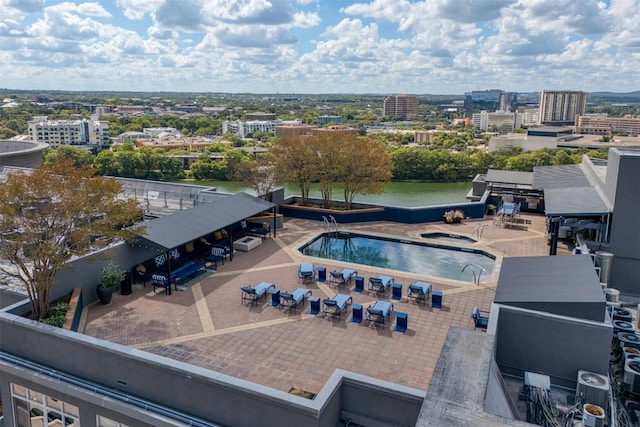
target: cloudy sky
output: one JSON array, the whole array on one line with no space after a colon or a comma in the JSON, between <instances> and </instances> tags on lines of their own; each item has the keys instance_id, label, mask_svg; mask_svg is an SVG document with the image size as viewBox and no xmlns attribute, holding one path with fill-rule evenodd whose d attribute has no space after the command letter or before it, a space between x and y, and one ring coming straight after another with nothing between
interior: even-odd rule
<instances>
[{"instance_id":1,"label":"cloudy sky","mask_svg":"<svg viewBox=\"0 0 640 427\"><path fill-rule=\"evenodd\" d=\"M453 94L493 88L519 92L553 89L632 91L640 89L640 0L196 0L113 0L96 2L44 0L0 0L0 87L18 89L234 92L273 93L372 93Z\"/></svg>"}]
</instances>

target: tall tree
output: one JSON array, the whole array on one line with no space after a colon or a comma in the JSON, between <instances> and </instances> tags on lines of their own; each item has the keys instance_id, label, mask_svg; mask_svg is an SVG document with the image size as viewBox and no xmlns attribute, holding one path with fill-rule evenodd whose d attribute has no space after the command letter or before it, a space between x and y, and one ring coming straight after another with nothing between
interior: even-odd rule
<instances>
[{"instance_id":1,"label":"tall tree","mask_svg":"<svg viewBox=\"0 0 640 427\"><path fill-rule=\"evenodd\" d=\"M93 169L87 167L75 168L71 159L62 159L51 165L43 165L33 169L31 173L17 172L9 174L0 189L0 232L2 239L0 246L0 258L6 261L0 264L0 279L16 281L24 285L30 299L34 318L39 319L46 315L56 272L62 270L73 255L84 255L92 250L104 247L119 239L129 239L143 230L136 226L129 227L140 215L141 210L136 200L123 198L121 184L113 179L96 176Z\"/></svg>"},{"instance_id":2,"label":"tall tree","mask_svg":"<svg viewBox=\"0 0 640 427\"><path fill-rule=\"evenodd\" d=\"M297 136L299 137L288 136L279 139L272 144L271 151L276 159L276 171L280 182L289 182L296 183L300 189L302 205L306 205L308 200L311 183L315 181L318 171L318 155L313 143L315 141L310 137Z\"/></svg>"},{"instance_id":3,"label":"tall tree","mask_svg":"<svg viewBox=\"0 0 640 427\"><path fill-rule=\"evenodd\" d=\"M260 154L256 159L246 162L239 163L238 167L235 171L234 176L234 180L242 183L254 189L258 197L266 200L268 195L274 188L277 182L277 175L275 171L275 164L273 155L269 154Z\"/></svg>"},{"instance_id":4,"label":"tall tree","mask_svg":"<svg viewBox=\"0 0 640 427\"><path fill-rule=\"evenodd\" d=\"M356 194L378 194L382 192L386 183L390 180L393 166L391 155L383 145L368 138L351 135L344 138L340 146L343 168L340 180L343 187L345 208L349 210Z\"/></svg>"}]
</instances>

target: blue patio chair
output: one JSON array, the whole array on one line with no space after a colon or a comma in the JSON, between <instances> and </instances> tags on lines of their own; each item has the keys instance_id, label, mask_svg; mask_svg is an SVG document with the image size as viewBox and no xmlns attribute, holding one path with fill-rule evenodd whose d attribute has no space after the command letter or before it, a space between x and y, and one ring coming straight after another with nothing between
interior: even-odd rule
<instances>
[{"instance_id":1,"label":"blue patio chair","mask_svg":"<svg viewBox=\"0 0 640 427\"><path fill-rule=\"evenodd\" d=\"M426 282L417 281L413 284L409 286L407 295L408 301L413 299L417 303L427 304L431 290L431 284Z\"/></svg>"},{"instance_id":2,"label":"blue patio chair","mask_svg":"<svg viewBox=\"0 0 640 427\"><path fill-rule=\"evenodd\" d=\"M154 294L156 292L156 288L164 288L166 294L170 294L171 292L169 280L166 275L158 274L153 274L152 277L152 282L153 290Z\"/></svg>"},{"instance_id":3,"label":"blue patio chair","mask_svg":"<svg viewBox=\"0 0 640 427\"><path fill-rule=\"evenodd\" d=\"M349 295L341 294L337 293L333 298L325 298L323 301L323 316L329 315L340 318L347 305L352 302L352 297Z\"/></svg>"},{"instance_id":4,"label":"blue patio chair","mask_svg":"<svg viewBox=\"0 0 640 427\"><path fill-rule=\"evenodd\" d=\"M249 304L257 303L260 297L265 296L269 289L275 289L275 285L271 283L265 282L261 282L255 287L247 286L241 287L241 302L249 301Z\"/></svg>"},{"instance_id":5,"label":"blue patio chair","mask_svg":"<svg viewBox=\"0 0 640 427\"><path fill-rule=\"evenodd\" d=\"M335 285L339 287L343 287L347 285L357 274L356 270L344 268L340 271L334 270L330 272L331 276L330 281L330 285Z\"/></svg>"},{"instance_id":6,"label":"blue patio chair","mask_svg":"<svg viewBox=\"0 0 640 427\"><path fill-rule=\"evenodd\" d=\"M377 301L374 305L367 308L366 324L373 324L374 326L381 325L385 325L393 308L393 304L389 302L385 301Z\"/></svg>"},{"instance_id":7,"label":"blue patio chair","mask_svg":"<svg viewBox=\"0 0 640 427\"><path fill-rule=\"evenodd\" d=\"M479 309L478 307L473 307L471 316L474 321L474 329L479 328L486 330L488 325L489 317L489 311Z\"/></svg>"},{"instance_id":8,"label":"blue patio chair","mask_svg":"<svg viewBox=\"0 0 640 427\"><path fill-rule=\"evenodd\" d=\"M314 264L310 263L303 263L299 265L298 274L299 279L305 284L312 283L315 281L315 268Z\"/></svg>"},{"instance_id":9,"label":"blue patio chair","mask_svg":"<svg viewBox=\"0 0 640 427\"><path fill-rule=\"evenodd\" d=\"M370 293L380 294L384 294L390 287L394 283L394 279L393 277L381 275L377 277L373 277L369 278L369 284L368 289Z\"/></svg>"},{"instance_id":10,"label":"blue patio chair","mask_svg":"<svg viewBox=\"0 0 640 427\"><path fill-rule=\"evenodd\" d=\"M281 308L285 308L291 310L295 312L297 309L297 307L301 302L304 307L305 297L308 295L312 295L312 291L305 288L298 288L291 293L285 292L280 292L279 296L280 298L280 304Z\"/></svg>"}]
</instances>

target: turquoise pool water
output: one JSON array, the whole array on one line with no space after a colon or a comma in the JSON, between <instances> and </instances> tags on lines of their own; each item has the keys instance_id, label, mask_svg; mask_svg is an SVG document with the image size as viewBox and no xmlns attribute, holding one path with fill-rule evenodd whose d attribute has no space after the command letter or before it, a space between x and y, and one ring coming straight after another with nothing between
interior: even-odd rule
<instances>
[{"instance_id":1,"label":"turquoise pool water","mask_svg":"<svg viewBox=\"0 0 640 427\"><path fill-rule=\"evenodd\" d=\"M495 259L493 255L477 249L462 248L431 243L397 239L391 239L354 233L323 233L300 248L300 252L305 255L408 272L428 276L468 282L474 282L474 270L477 276L479 272L478 266L486 270L480 276L480 282L484 282L489 279L493 270ZM468 264L475 265L465 269Z\"/></svg>"}]
</instances>

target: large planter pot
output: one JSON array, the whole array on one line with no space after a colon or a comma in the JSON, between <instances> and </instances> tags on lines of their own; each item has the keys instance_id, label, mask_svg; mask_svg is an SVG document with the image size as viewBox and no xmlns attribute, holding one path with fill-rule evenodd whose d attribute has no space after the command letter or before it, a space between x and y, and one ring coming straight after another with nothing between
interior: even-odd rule
<instances>
[{"instance_id":1,"label":"large planter pot","mask_svg":"<svg viewBox=\"0 0 640 427\"><path fill-rule=\"evenodd\" d=\"M101 304L105 305L110 303L111 301L114 288L112 287L105 287L101 284L97 286L96 291Z\"/></svg>"}]
</instances>

